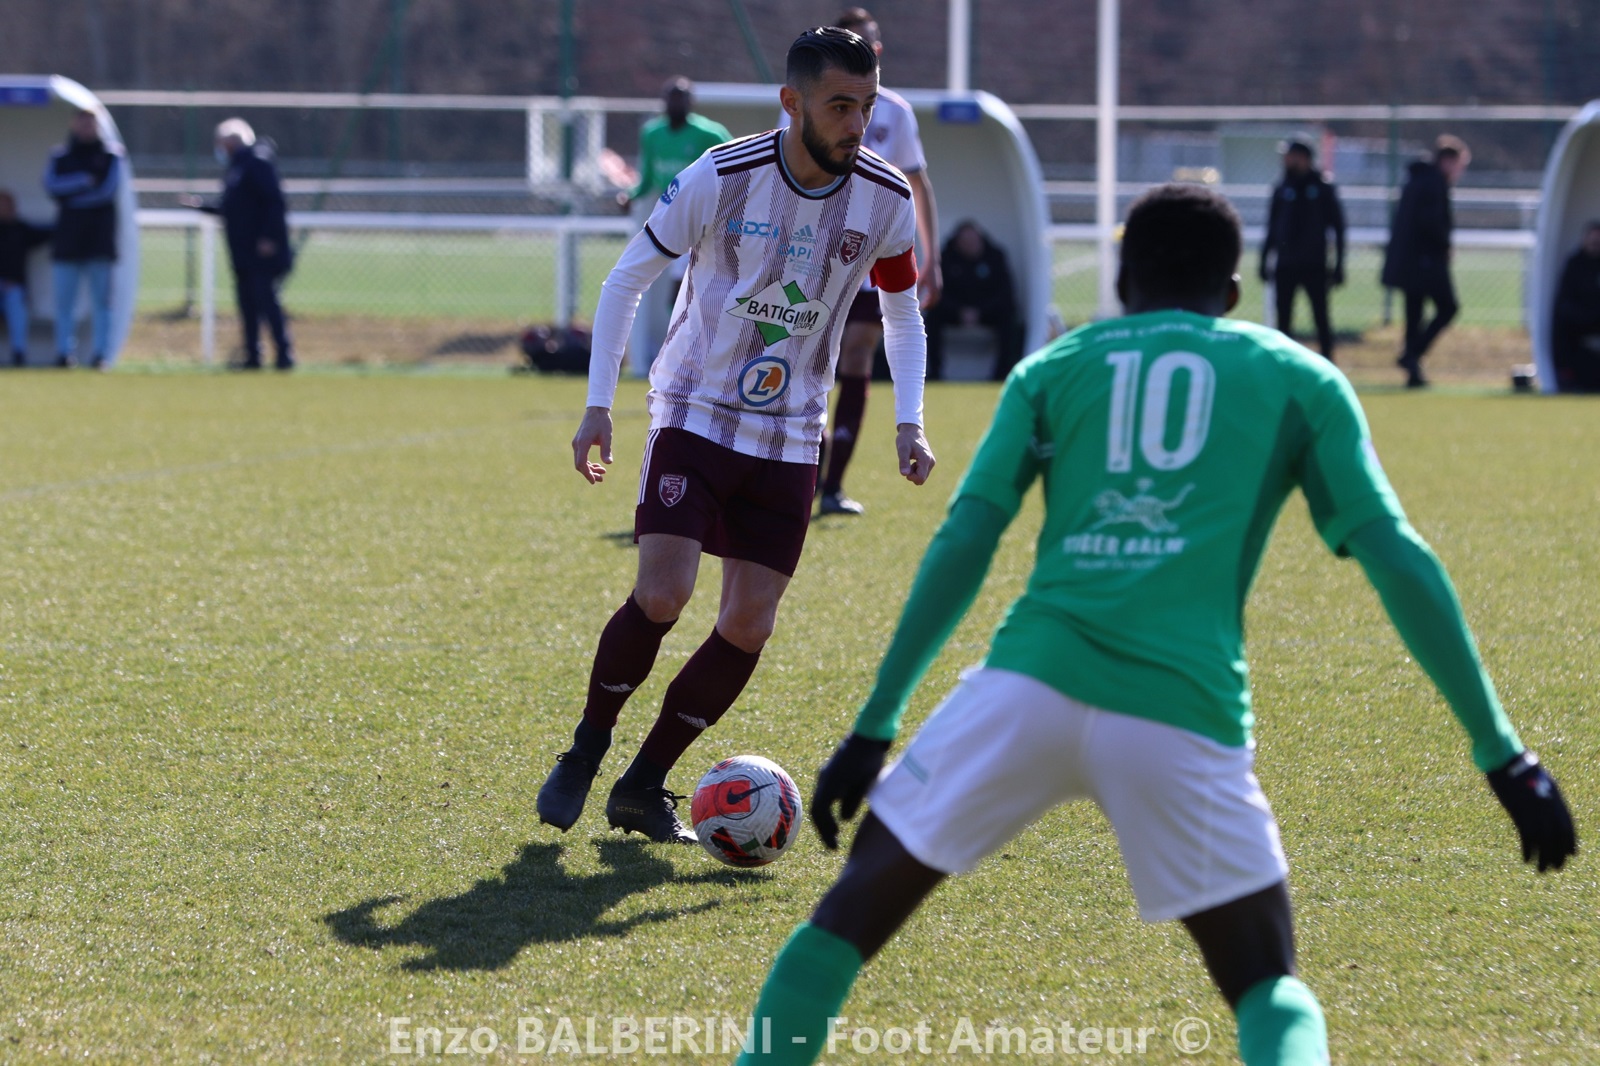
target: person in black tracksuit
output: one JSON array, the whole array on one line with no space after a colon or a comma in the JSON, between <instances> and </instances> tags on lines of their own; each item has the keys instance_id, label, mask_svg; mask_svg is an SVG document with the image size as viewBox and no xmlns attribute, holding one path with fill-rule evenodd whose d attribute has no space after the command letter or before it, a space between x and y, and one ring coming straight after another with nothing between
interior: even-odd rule
<instances>
[{"instance_id":1,"label":"person in black tracksuit","mask_svg":"<svg viewBox=\"0 0 1600 1066\"><path fill-rule=\"evenodd\" d=\"M1273 188L1265 240L1261 250L1260 277L1275 282L1277 327L1286 334L1291 333L1295 291L1303 288L1310 303L1321 352L1330 362L1334 360L1334 342L1328 306L1328 287L1343 285L1346 247L1345 219L1335 186L1313 166L1313 150L1307 142L1296 140L1284 147L1284 179ZM1328 260L1329 233L1334 236L1335 256L1331 269Z\"/></svg>"},{"instance_id":2,"label":"person in black tracksuit","mask_svg":"<svg viewBox=\"0 0 1600 1066\"><path fill-rule=\"evenodd\" d=\"M1441 136L1432 159L1413 162L1394 213L1381 277L1382 285L1403 291L1405 304L1405 343L1397 364L1407 372L1407 388L1426 386L1420 363L1430 347L1459 310L1450 272L1453 224L1450 190L1471 160L1465 145L1457 137ZM1425 304L1431 302L1435 310L1432 319L1423 323Z\"/></svg>"},{"instance_id":3,"label":"person in black tracksuit","mask_svg":"<svg viewBox=\"0 0 1600 1066\"><path fill-rule=\"evenodd\" d=\"M1563 269L1552 313L1552 350L1558 390L1565 392L1600 393L1600 219L1587 223L1580 247L1568 259Z\"/></svg>"},{"instance_id":4,"label":"person in black tracksuit","mask_svg":"<svg viewBox=\"0 0 1600 1066\"><path fill-rule=\"evenodd\" d=\"M222 216L235 277L237 302L243 331L244 357L240 369L261 368L260 325L264 317L276 348L275 368L288 371L295 365L292 342L277 291L292 267L284 198L270 145L258 143L251 127L241 119L231 118L216 127L217 158L227 166L221 199L207 202L194 197L184 198L187 205Z\"/></svg>"}]
</instances>

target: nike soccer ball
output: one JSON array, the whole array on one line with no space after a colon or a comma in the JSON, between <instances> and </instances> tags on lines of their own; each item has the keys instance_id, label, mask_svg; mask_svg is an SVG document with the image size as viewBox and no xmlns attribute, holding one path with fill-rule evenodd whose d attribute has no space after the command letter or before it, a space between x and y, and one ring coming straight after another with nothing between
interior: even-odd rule
<instances>
[{"instance_id":1,"label":"nike soccer ball","mask_svg":"<svg viewBox=\"0 0 1600 1066\"><path fill-rule=\"evenodd\" d=\"M801 796L792 779L779 765L764 757L745 755L728 758L714 765L699 782L692 797L691 817L697 837L708 852L723 863L738 867L753 867L767 864L781 857L795 841L802 823Z\"/></svg>"}]
</instances>

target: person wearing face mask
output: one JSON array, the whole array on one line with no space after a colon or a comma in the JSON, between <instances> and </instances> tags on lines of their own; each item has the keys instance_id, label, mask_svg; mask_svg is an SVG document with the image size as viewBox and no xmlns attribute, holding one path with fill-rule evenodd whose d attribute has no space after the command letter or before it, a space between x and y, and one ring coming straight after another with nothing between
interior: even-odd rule
<instances>
[{"instance_id":1,"label":"person wearing face mask","mask_svg":"<svg viewBox=\"0 0 1600 1066\"><path fill-rule=\"evenodd\" d=\"M283 372L295 367L293 344L277 292L294 264L287 231L286 206L271 146L258 141L252 128L242 118L229 118L216 127L215 150L218 163L226 167L222 196L211 201L185 196L184 205L222 216L235 278L237 303L243 333L244 355L237 369L261 369L260 324L264 317L275 346L275 368Z\"/></svg>"},{"instance_id":2,"label":"person wearing face mask","mask_svg":"<svg viewBox=\"0 0 1600 1066\"><path fill-rule=\"evenodd\" d=\"M1439 136L1431 159L1413 161L1393 215L1381 280L1384 286L1403 291L1405 311L1404 347L1396 364L1407 373L1406 387L1421 388L1428 384L1420 365L1429 349L1460 309L1451 275L1453 216L1449 192L1469 165L1472 156L1465 143L1452 135ZM1432 304L1433 318L1424 320L1425 305Z\"/></svg>"}]
</instances>

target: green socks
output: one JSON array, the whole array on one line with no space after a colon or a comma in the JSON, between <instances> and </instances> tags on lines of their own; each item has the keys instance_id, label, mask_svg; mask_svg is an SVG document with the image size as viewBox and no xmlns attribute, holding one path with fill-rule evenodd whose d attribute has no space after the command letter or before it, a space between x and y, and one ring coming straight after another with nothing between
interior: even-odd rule
<instances>
[{"instance_id":1,"label":"green socks","mask_svg":"<svg viewBox=\"0 0 1600 1066\"><path fill-rule=\"evenodd\" d=\"M1329 1061L1325 1023L1319 1004L1311 991L1295 977L1284 976L1259 982L1252 986L1240 1000L1236 1008L1240 1054L1245 1066L1325 1066Z\"/></svg>"},{"instance_id":2,"label":"green socks","mask_svg":"<svg viewBox=\"0 0 1600 1066\"><path fill-rule=\"evenodd\" d=\"M737 1064L762 1063L803 1066L814 1062L823 1051L831 1019L837 1016L864 960L853 944L808 922L799 926L780 952L768 976L753 1013L756 1051L740 1054Z\"/></svg>"}]
</instances>

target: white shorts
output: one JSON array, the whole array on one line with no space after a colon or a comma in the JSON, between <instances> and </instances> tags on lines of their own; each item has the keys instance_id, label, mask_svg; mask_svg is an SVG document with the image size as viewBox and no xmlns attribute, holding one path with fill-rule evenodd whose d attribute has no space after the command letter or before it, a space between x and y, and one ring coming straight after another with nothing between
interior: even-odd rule
<instances>
[{"instance_id":1,"label":"white shorts","mask_svg":"<svg viewBox=\"0 0 1600 1066\"><path fill-rule=\"evenodd\" d=\"M1104 811L1115 831L1142 918L1149 923L1190 916L1284 881L1288 870L1275 820L1253 771L1253 745L1235 748L1169 725L1087 706L1026 675L983 667L968 673L879 780L870 795L870 808L919 862L946 873L967 872L1053 807L1070 800L1091 799Z\"/></svg>"}]
</instances>

